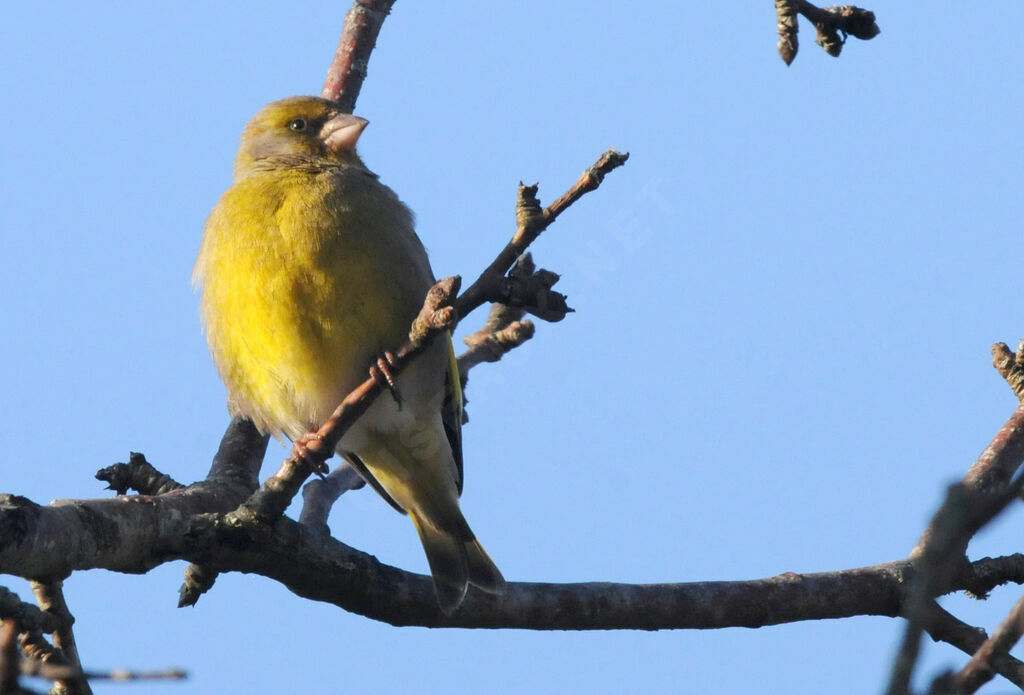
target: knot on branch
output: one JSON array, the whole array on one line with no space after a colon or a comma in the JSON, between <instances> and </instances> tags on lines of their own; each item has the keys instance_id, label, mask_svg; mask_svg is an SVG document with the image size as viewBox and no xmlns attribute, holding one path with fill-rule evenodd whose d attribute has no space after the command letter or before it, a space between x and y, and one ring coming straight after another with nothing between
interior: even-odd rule
<instances>
[{"instance_id":1,"label":"knot on branch","mask_svg":"<svg viewBox=\"0 0 1024 695\"><path fill-rule=\"evenodd\" d=\"M516 244L522 243L527 239L527 235L533 230L543 226L544 220L544 213L537 195L539 184L525 185L520 181L519 185L515 212L517 229L511 243Z\"/></svg>"},{"instance_id":2,"label":"knot on branch","mask_svg":"<svg viewBox=\"0 0 1024 695\"><path fill-rule=\"evenodd\" d=\"M217 578L219 573L209 566L197 564L190 564L186 569L184 576L184 581L179 590L178 608L194 606L202 595L212 588Z\"/></svg>"},{"instance_id":3,"label":"knot on branch","mask_svg":"<svg viewBox=\"0 0 1024 695\"><path fill-rule=\"evenodd\" d=\"M839 36L839 33L835 26L827 23L820 23L815 25L816 31L816 37L815 42L824 49L826 53L833 57L838 57L841 53L845 40Z\"/></svg>"},{"instance_id":4,"label":"knot on branch","mask_svg":"<svg viewBox=\"0 0 1024 695\"><path fill-rule=\"evenodd\" d=\"M779 36L778 49L780 56L787 65L791 64L797 54L798 46L797 36L798 26L796 15L801 14L813 24L816 30L816 41L830 56L839 57L847 37L851 35L861 40L869 40L878 35L880 31L873 12L854 6L834 6L819 8L807 0L775 0Z\"/></svg>"},{"instance_id":5,"label":"knot on branch","mask_svg":"<svg viewBox=\"0 0 1024 695\"><path fill-rule=\"evenodd\" d=\"M1011 582L1018 584L1024 583L1024 554L1016 553L1011 555L994 558L990 557L982 558L971 563L969 570L958 579L958 583L963 585L965 593L972 598L985 599L994 588Z\"/></svg>"},{"instance_id":6,"label":"knot on branch","mask_svg":"<svg viewBox=\"0 0 1024 695\"><path fill-rule=\"evenodd\" d=\"M497 288L497 295L492 300L509 307L521 309L549 322L558 322L574 310L567 305L566 296L551 289L561 278L557 273L544 269L537 270L530 254L526 253L521 256Z\"/></svg>"},{"instance_id":7,"label":"knot on branch","mask_svg":"<svg viewBox=\"0 0 1024 695\"><path fill-rule=\"evenodd\" d=\"M880 29L877 24L875 14L871 11L854 6L827 7L826 10L838 15L837 28L845 34L851 35L862 40L869 40L880 34Z\"/></svg>"},{"instance_id":8,"label":"knot on branch","mask_svg":"<svg viewBox=\"0 0 1024 695\"><path fill-rule=\"evenodd\" d=\"M863 40L870 40L879 34L880 30L876 23L874 12L853 6L831 6L822 10L815 24L817 34L816 41L828 54L834 57L839 57L848 34Z\"/></svg>"},{"instance_id":9,"label":"knot on branch","mask_svg":"<svg viewBox=\"0 0 1024 695\"><path fill-rule=\"evenodd\" d=\"M55 632L61 625L59 618L51 613L46 612L31 604L23 602L15 593L4 587L0 587L0 619L12 619L16 621L22 631L49 633Z\"/></svg>"},{"instance_id":10,"label":"knot on branch","mask_svg":"<svg viewBox=\"0 0 1024 695\"><path fill-rule=\"evenodd\" d=\"M798 30L797 11L796 3L792 0L774 0L777 14L779 39L777 47L780 56L786 64L790 65L795 58L798 50L798 41L797 34Z\"/></svg>"},{"instance_id":11,"label":"knot on branch","mask_svg":"<svg viewBox=\"0 0 1024 695\"><path fill-rule=\"evenodd\" d=\"M439 280L429 291L423 306L413 323L409 335L409 340L412 347L417 348L427 341L434 335L445 330L452 330L458 322L457 313L451 305L458 293L461 286L461 279L458 275Z\"/></svg>"},{"instance_id":12,"label":"knot on branch","mask_svg":"<svg viewBox=\"0 0 1024 695\"><path fill-rule=\"evenodd\" d=\"M0 494L0 535L5 545L15 545L23 541L37 524L41 506L23 496L7 494Z\"/></svg>"},{"instance_id":13,"label":"knot on branch","mask_svg":"<svg viewBox=\"0 0 1024 695\"><path fill-rule=\"evenodd\" d=\"M992 348L993 365L1010 386L1020 401L1024 402L1024 340L1020 340L1016 353L1012 352L1006 344L1001 342L994 344Z\"/></svg>"},{"instance_id":14,"label":"knot on branch","mask_svg":"<svg viewBox=\"0 0 1024 695\"><path fill-rule=\"evenodd\" d=\"M182 489L184 486L156 469L148 462L143 454L136 452L130 452L130 458L128 463L117 463L102 469L95 474L96 479L109 483L107 488L113 490L119 495L124 495L130 490L134 490L140 494L154 496L178 489Z\"/></svg>"}]
</instances>

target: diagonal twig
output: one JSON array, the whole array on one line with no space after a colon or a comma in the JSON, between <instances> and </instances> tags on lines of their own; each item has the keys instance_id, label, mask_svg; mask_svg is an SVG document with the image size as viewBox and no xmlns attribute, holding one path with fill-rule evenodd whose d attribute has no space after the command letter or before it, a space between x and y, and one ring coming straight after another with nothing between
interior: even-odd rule
<instances>
[{"instance_id":1,"label":"diagonal twig","mask_svg":"<svg viewBox=\"0 0 1024 695\"><path fill-rule=\"evenodd\" d=\"M92 691L87 680L81 675L81 664L73 631L74 618L69 609L64 597L62 580L53 580L48 582L32 581L31 587L41 609L57 617L58 625L53 634L53 644L64 656L69 663L62 668L70 669L72 675L57 680L57 684L71 695L92 695Z\"/></svg>"},{"instance_id":2,"label":"diagonal twig","mask_svg":"<svg viewBox=\"0 0 1024 695\"><path fill-rule=\"evenodd\" d=\"M992 679L996 672L995 661L1008 656L1010 650L1024 634L1024 595L1016 603L1003 621L983 644L978 647L969 661L953 679L956 693L973 693L985 683Z\"/></svg>"},{"instance_id":3,"label":"diagonal twig","mask_svg":"<svg viewBox=\"0 0 1024 695\"><path fill-rule=\"evenodd\" d=\"M533 301L535 297L525 296L516 290L530 285L510 282L505 274L516 260L557 217L582 196L598 187L606 174L625 163L629 155L608 150L561 196L543 210L536 196L537 186L520 185L516 211L517 227L513 237L475 282L463 293L456 298L460 282L457 277L443 280L432 287L419 314L413 324L407 342L393 352L395 359L390 371L397 376L411 360L422 352L436 335L453 329L461 319L486 302L512 303ZM237 510L240 515L266 519L275 518L283 513L305 479L329 459L344 433L368 408L383 388L378 380L371 377L350 392L304 448L294 447L290 456L272 476Z\"/></svg>"},{"instance_id":4,"label":"diagonal twig","mask_svg":"<svg viewBox=\"0 0 1024 695\"><path fill-rule=\"evenodd\" d=\"M1018 497L1024 485L1024 475L1018 472L1024 461L1024 404L1020 404L960 482L950 487L946 500L934 516L910 556L919 572L907 588L905 604L902 613L909 620L891 675L888 690L889 695L900 695L909 692L910 680L919 654L923 615L934 596L940 595L959 569L967 563L966 551L969 542L976 532L1001 512ZM1020 360L1001 343L993 347L994 365L1016 393L1019 389L1014 378L1024 364L1024 354L1019 350Z\"/></svg>"}]
</instances>

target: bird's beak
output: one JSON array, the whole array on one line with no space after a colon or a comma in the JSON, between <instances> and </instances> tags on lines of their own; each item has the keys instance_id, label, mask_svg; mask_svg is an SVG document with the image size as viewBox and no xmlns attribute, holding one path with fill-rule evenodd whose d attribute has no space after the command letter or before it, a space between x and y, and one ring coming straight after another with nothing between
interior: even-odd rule
<instances>
[{"instance_id":1,"label":"bird's beak","mask_svg":"<svg viewBox=\"0 0 1024 695\"><path fill-rule=\"evenodd\" d=\"M338 114L325 122L320 133L320 137L327 149L331 152L336 154L344 150L353 150L362 132L370 121L350 114Z\"/></svg>"}]
</instances>

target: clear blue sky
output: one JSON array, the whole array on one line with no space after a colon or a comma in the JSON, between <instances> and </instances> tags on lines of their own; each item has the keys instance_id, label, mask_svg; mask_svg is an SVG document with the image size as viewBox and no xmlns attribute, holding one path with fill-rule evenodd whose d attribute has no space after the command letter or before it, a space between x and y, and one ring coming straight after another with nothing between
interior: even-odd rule
<instances>
[{"instance_id":1,"label":"clear blue sky","mask_svg":"<svg viewBox=\"0 0 1024 695\"><path fill-rule=\"evenodd\" d=\"M629 164L566 214L535 246L538 263L558 271L577 313L558 325L540 325L536 339L497 366L480 367L471 381L463 510L510 580L655 582L747 578L852 567L905 557L941 497L944 485L961 475L1013 410L1015 399L990 366L989 345L1024 335L1019 299L1023 158L1017 28L1024 24L1024 3L1002 0L976 12L902 2L874 2L883 34L870 43L851 40L838 61L823 54L803 21L800 56L788 70L777 57L773 3L663 3L652 9L628 2L399 2L383 30L357 111L373 122L360 143L364 159L413 208L437 274L475 275L509 237L517 181L538 181L549 202L609 145L632 152ZM4 4L0 26L3 203L0 207L0 299L5 327L0 349L2 489L39 500L103 495L93 472L138 450L183 482L203 477L227 420L223 391L202 337L189 277L206 215L226 186L241 126L262 104L287 95L318 92L349 1L332 2ZM903 623L879 617L719 631L557 633L397 629L299 598L261 576L225 575L194 610L174 608L184 563L173 563L139 578L93 570L66 582L88 667L188 667L188 684L98 685L97 693L311 692L596 693L879 692ZM347 495L330 519L337 537L402 568L427 570L411 525L368 491ZM1004 587L986 605L958 598L945 603L990 630L1020 591ZM1018 513L971 545L974 557L1020 551ZM964 662L953 649L928 644L925 673ZM284 455L273 446L266 469Z\"/></svg>"}]
</instances>

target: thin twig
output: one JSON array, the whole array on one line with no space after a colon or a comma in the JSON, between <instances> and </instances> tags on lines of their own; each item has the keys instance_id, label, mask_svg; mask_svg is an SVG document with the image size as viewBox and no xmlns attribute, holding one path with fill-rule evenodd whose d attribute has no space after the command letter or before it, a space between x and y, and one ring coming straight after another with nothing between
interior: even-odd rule
<instances>
[{"instance_id":1,"label":"thin twig","mask_svg":"<svg viewBox=\"0 0 1024 695\"><path fill-rule=\"evenodd\" d=\"M542 210L536 196L537 186L520 185L517 209L517 228L511 240L469 289L455 299L460 283L457 277L440 281L432 287L410 331L409 340L395 351L391 371L396 377L411 360L422 352L437 334L453 330L460 320L487 301L509 302L510 283L505 274L516 260L543 231L565 210L586 193L597 189L606 174L625 163L629 156L609 149L559 198ZM347 429L366 411L383 388L377 379L370 377L350 392L326 422L306 441L293 447L291 454L276 472L236 512L243 516L253 515L266 521L282 514L307 477L315 470L323 468ZM541 289L552 282L546 279L540 283Z\"/></svg>"},{"instance_id":2,"label":"thin twig","mask_svg":"<svg viewBox=\"0 0 1024 695\"><path fill-rule=\"evenodd\" d=\"M60 650L69 663L67 667L77 674L58 680L58 685L62 686L69 695L92 695L92 690L87 681L81 674L81 663L73 631L74 618L68 607L63 594L63 583L60 579L47 582L32 581L31 586L41 609L55 616L58 620L58 625L53 634L53 646Z\"/></svg>"},{"instance_id":3,"label":"thin twig","mask_svg":"<svg viewBox=\"0 0 1024 695\"><path fill-rule=\"evenodd\" d=\"M469 349L459 355L457 359L460 375L464 385L471 369L484 362L492 363L498 361L509 352L532 338L535 332L535 326L531 320L520 320L522 312L497 303L492 305L488 320L480 330L468 336L463 340Z\"/></svg>"},{"instance_id":4,"label":"thin twig","mask_svg":"<svg viewBox=\"0 0 1024 695\"><path fill-rule=\"evenodd\" d=\"M22 664L21 674L25 676L44 678L53 681L65 680L77 676L92 681L99 680L121 682L144 680L182 680L187 679L188 675L184 669L170 669L150 671L134 671L126 669L114 669L107 671L82 671L72 666L25 660Z\"/></svg>"},{"instance_id":5,"label":"thin twig","mask_svg":"<svg viewBox=\"0 0 1024 695\"><path fill-rule=\"evenodd\" d=\"M457 357L461 380L465 389L469 371L475 366L484 362L497 362L507 353L533 337L536 328L532 321L523 319L526 312L523 308L510 306L500 303L493 303L486 321L480 329L464 338L464 342L469 349ZM528 278L537 274L531 255L527 252L519 256L508 273L510 278Z\"/></svg>"},{"instance_id":6,"label":"thin twig","mask_svg":"<svg viewBox=\"0 0 1024 695\"><path fill-rule=\"evenodd\" d=\"M973 693L985 683L992 679L995 673L994 663L997 659L1008 655L1010 650L1024 634L1024 595L1015 604L1007 616L992 634L977 650L969 661L954 678L953 682L957 693Z\"/></svg>"},{"instance_id":7,"label":"thin twig","mask_svg":"<svg viewBox=\"0 0 1024 695\"><path fill-rule=\"evenodd\" d=\"M552 222L567 208L586 193L595 190L603 180L605 175L626 162L629 156L609 148L592 166L588 168L566 192L542 211L537 196L538 185L527 186L520 184L516 211L517 229L511 240L479 277L459 298L454 305L459 316L465 316L487 301L501 301L502 297L493 295L505 274L515 261Z\"/></svg>"},{"instance_id":8,"label":"thin twig","mask_svg":"<svg viewBox=\"0 0 1024 695\"><path fill-rule=\"evenodd\" d=\"M984 630L967 624L955 617L933 601L922 614L921 621L924 628L934 640L947 643L970 655L976 653L988 638ZM997 673L1024 690L1024 662L1006 654L993 654L991 664Z\"/></svg>"},{"instance_id":9,"label":"thin twig","mask_svg":"<svg viewBox=\"0 0 1024 695\"><path fill-rule=\"evenodd\" d=\"M887 693L891 695L904 695L909 692L911 678L918 658L922 629L921 616L934 596L944 593L950 581L967 562L966 553L968 542L978 530L998 514L1018 496L1024 483L1024 474L1013 478L1024 460L1024 406L1019 406L968 471L963 481L950 487L946 499L929 524L910 556L919 571L908 586L905 603L902 613L909 620L894 663Z\"/></svg>"}]
</instances>

